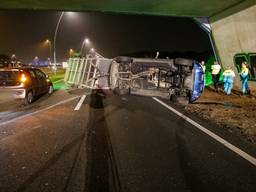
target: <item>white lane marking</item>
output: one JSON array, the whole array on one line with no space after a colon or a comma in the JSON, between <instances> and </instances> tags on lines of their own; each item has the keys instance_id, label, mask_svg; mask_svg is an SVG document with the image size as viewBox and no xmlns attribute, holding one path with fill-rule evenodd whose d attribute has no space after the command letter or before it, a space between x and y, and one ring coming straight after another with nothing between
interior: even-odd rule
<instances>
[{"instance_id":1,"label":"white lane marking","mask_svg":"<svg viewBox=\"0 0 256 192\"><path fill-rule=\"evenodd\" d=\"M80 96L77 96L70 98L59 102L55 104L40 110L30 113L14 118L10 120L5 121L0 123L0 127L7 124L11 123L17 120L22 119L29 116L34 115L41 112L51 109L59 105L66 103L75 99L79 97Z\"/></svg>"},{"instance_id":2,"label":"white lane marking","mask_svg":"<svg viewBox=\"0 0 256 192\"><path fill-rule=\"evenodd\" d=\"M76 111L80 110L81 107L86 97L86 95L83 95L77 104L74 110Z\"/></svg>"},{"instance_id":3,"label":"white lane marking","mask_svg":"<svg viewBox=\"0 0 256 192\"><path fill-rule=\"evenodd\" d=\"M219 136L212 132L207 129L191 119L173 108L162 101L154 97L152 97L153 99L162 105L170 110L177 115L181 117L191 124L193 125L203 132L217 141L225 146L229 149L237 154L251 163L255 166L256 166L256 158L255 158L243 151L237 147L233 145Z\"/></svg>"}]
</instances>

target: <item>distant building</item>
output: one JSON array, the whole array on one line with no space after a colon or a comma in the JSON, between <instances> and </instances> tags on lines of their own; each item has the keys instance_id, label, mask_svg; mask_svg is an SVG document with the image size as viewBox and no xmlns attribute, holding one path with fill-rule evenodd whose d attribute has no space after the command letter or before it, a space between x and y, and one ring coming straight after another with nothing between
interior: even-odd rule
<instances>
[{"instance_id":1,"label":"distant building","mask_svg":"<svg viewBox=\"0 0 256 192\"><path fill-rule=\"evenodd\" d=\"M51 62L50 61L49 59L45 60L41 60L36 56L30 64L31 66L38 67L45 67L49 66Z\"/></svg>"}]
</instances>

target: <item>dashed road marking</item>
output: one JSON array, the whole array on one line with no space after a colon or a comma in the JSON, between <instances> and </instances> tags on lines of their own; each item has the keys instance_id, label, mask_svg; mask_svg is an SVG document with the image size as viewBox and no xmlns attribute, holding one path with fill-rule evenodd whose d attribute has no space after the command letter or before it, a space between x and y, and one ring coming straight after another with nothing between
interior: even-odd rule
<instances>
[{"instance_id":1,"label":"dashed road marking","mask_svg":"<svg viewBox=\"0 0 256 192\"><path fill-rule=\"evenodd\" d=\"M178 111L165 103L162 101L154 97L152 97L153 99L171 111L185 120L196 127L203 132L217 141L222 144L229 149L246 160L251 163L255 166L256 166L256 158L255 158L227 141L222 138L209 130L196 122Z\"/></svg>"},{"instance_id":2,"label":"dashed road marking","mask_svg":"<svg viewBox=\"0 0 256 192\"><path fill-rule=\"evenodd\" d=\"M74 110L76 111L80 110L81 107L86 97L86 95L83 95L77 104Z\"/></svg>"}]
</instances>

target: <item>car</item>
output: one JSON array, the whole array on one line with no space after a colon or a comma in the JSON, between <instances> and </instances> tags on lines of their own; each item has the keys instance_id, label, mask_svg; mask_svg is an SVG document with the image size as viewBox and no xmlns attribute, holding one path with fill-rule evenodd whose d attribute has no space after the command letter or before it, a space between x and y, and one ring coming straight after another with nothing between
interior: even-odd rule
<instances>
[{"instance_id":1,"label":"car","mask_svg":"<svg viewBox=\"0 0 256 192\"><path fill-rule=\"evenodd\" d=\"M0 94L5 95L10 98L11 97L16 99L20 99L24 100L27 104L31 104L37 96L48 93L51 94L53 91L53 85L48 76L43 72L39 69L35 68L0 68Z\"/></svg>"},{"instance_id":2,"label":"car","mask_svg":"<svg viewBox=\"0 0 256 192\"><path fill-rule=\"evenodd\" d=\"M110 78L109 76L110 89L114 90L118 94L124 94L131 93L131 91L136 90L143 94L153 96L157 96L161 92L166 93L171 100L179 102L193 102L197 100L201 95L204 89L204 71L202 66L197 61L183 58L165 59L143 58L135 58L123 56L119 56L114 59L110 67Z\"/></svg>"}]
</instances>

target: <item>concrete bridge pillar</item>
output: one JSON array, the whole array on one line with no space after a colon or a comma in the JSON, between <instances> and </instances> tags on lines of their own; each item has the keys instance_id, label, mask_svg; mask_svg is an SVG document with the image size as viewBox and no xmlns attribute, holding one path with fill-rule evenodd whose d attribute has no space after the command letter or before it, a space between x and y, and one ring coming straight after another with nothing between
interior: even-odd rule
<instances>
[{"instance_id":1,"label":"concrete bridge pillar","mask_svg":"<svg viewBox=\"0 0 256 192\"><path fill-rule=\"evenodd\" d=\"M241 3L229 9L223 11L210 18L211 27L213 36L221 62L222 66L225 68L230 65L232 66L237 75L235 85L237 88L241 88L241 84L239 76L233 60L235 54L240 53L248 53L252 52L256 53L256 0L248 0ZM256 81L250 81L249 83L252 89L256 90Z\"/></svg>"}]
</instances>

